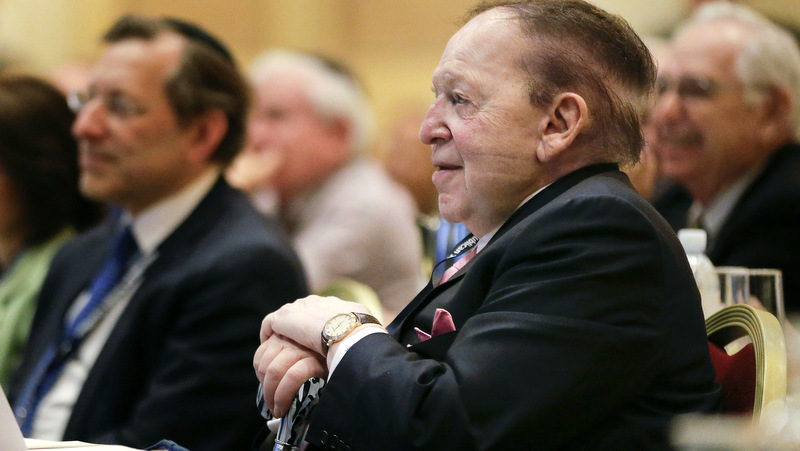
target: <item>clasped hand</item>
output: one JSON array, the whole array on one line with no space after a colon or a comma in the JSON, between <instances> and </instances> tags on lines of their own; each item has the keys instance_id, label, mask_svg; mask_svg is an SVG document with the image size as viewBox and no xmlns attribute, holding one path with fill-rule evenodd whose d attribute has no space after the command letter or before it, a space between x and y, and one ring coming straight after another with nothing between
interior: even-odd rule
<instances>
[{"instance_id":1,"label":"clasped hand","mask_svg":"<svg viewBox=\"0 0 800 451\"><path fill-rule=\"evenodd\" d=\"M305 381L312 377L326 378L328 374L328 367L321 345L321 332L327 320L339 313L350 312L370 312L367 308L360 304L349 302L333 297L308 296L286 305L266 316L262 322L260 334L261 344L254 355L254 367L258 378L262 385L266 404L275 417L281 417L288 412L293 398Z\"/></svg>"}]
</instances>

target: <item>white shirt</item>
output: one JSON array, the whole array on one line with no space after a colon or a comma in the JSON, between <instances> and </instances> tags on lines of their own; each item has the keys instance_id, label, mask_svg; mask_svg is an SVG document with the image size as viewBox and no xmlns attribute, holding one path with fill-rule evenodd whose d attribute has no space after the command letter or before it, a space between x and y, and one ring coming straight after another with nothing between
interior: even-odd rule
<instances>
[{"instance_id":1,"label":"white shirt","mask_svg":"<svg viewBox=\"0 0 800 451\"><path fill-rule=\"evenodd\" d=\"M123 223L131 223L133 234L141 254L133 263L120 282L107 296L116 300L111 309L91 332L84 339L74 356L68 361L53 387L41 401L34 420L30 438L49 440L61 440L72 410L88 375L112 330L142 281L142 274L148 265L157 258L156 248L184 221L211 189L220 175L219 169L210 169L195 181L183 188L180 192L162 200L142 213L135 219L126 214L123 218ZM90 294L87 288L79 295L68 313L70 317L76 314L89 300Z\"/></svg>"}]
</instances>

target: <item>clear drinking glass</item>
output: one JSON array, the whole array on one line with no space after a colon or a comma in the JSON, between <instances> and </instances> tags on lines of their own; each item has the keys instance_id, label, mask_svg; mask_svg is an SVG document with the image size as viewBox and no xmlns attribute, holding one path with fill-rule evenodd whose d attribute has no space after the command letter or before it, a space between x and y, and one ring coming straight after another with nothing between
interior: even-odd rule
<instances>
[{"instance_id":1,"label":"clear drinking glass","mask_svg":"<svg viewBox=\"0 0 800 451\"><path fill-rule=\"evenodd\" d=\"M720 292L720 297L723 305L745 304L749 303L750 291L749 278L750 274L748 269L744 267L726 266L719 266L714 269L719 278Z\"/></svg>"},{"instance_id":2,"label":"clear drinking glass","mask_svg":"<svg viewBox=\"0 0 800 451\"><path fill-rule=\"evenodd\" d=\"M778 269L755 268L757 269L749 269L749 273L750 299L748 303L761 306L765 310L776 316L781 323L786 319L784 305L782 279L782 271Z\"/></svg>"}]
</instances>

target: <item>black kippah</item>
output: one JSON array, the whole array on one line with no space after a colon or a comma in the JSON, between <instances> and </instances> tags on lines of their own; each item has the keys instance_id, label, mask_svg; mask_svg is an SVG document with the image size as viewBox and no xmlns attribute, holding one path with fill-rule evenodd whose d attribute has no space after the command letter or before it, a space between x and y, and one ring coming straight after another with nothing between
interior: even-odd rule
<instances>
[{"instance_id":1,"label":"black kippah","mask_svg":"<svg viewBox=\"0 0 800 451\"><path fill-rule=\"evenodd\" d=\"M230 62L234 63L233 56L225 46L218 39L199 27L191 23L172 17L167 17L163 19L165 23L175 31L190 40L201 43L208 46L221 55Z\"/></svg>"}]
</instances>

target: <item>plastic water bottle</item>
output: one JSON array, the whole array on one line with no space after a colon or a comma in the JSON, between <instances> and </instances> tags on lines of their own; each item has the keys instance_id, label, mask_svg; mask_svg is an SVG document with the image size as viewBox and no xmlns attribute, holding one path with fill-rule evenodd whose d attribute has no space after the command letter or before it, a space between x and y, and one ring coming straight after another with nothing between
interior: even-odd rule
<instances>
[{"instance_id":1,"label":"plastic water bottle","mask_svg":"<svg viewBox=\"0 0 800 451\"><path fill-rule=\"evenodd\" d=\"M707 241L707 235L705 230L701 229L681 229L678 233L678 237L685 251L699 290L700 291L702 307L705 319L722 308L723 304L721 303L719 280L714 266L705 253Z\"/></svg>"}]
</instances>

